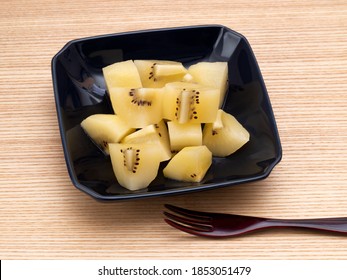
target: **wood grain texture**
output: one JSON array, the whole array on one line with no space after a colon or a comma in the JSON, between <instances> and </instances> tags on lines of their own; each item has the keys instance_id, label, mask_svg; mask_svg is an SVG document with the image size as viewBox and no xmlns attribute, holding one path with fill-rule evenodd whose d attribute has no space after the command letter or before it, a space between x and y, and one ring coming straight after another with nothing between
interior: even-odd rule
<instances>
[{"instance_id":1,"label":"wood grain texture","mask_svg":"<svg viewBox=\"0 0 347 280\"><path fill-rule=\"evenodd\" d=\"M340 235L331 235L301 230L283 230L265 231L241 237L220 240L200 239L177 231L164 224L162 213L164 203L170 203L193 209L286 218L347 216L347 1L260 1L180 1L42 1L3 0L0 12L0 214L0 259L266 259L347 259L347 238ZM283 159L266 180L233 187L185 195L106 204L99 203L75 189L68 176L62 150L55 109L50 68L51 59L68 40L89 36L135 30L212 23L223 24L245 35L251 44L263 74L277 121L283 148Z\"/></svg>"}]
</instances>

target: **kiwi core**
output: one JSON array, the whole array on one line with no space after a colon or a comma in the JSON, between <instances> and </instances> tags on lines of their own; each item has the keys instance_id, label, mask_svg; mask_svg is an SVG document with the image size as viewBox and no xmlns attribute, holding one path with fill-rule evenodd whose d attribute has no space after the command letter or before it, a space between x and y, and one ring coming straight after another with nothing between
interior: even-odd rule
<instances>
[{"instance_id":1,"label":"kiwi core","mask_svg":"<svg viewBox=\"0 0 347 280\"><path fill-rule=\"evenodd\" d=\"M183 89L179 96L177 97L176 102L176 110L175 115L179 123L185 123L189 121L191 119L196 119L198 118L197 113L195 109L195 104L199 104L199 99L198 94L200 93L194 90L189 90Z\"/></svg>"},{"instance_id":2,"label":"kiwi core","mask_svg":"<svg viewBox=\"0 0 347 280\"><path fill-rule=\"evenodd\" d=\"M178 75L183 73L186 71L182 64L165 64L153 63L153 64L151 67L151 71L149 74L149 79L153 79L155 81L161 77L165 77Z\"/></svg>"},{"instance_id":3,"label":"kiwi core","mask_svg":"<svg viewBox=\"0 0 347 280\"><path fill-rule=\"evenodd\" d=\"M123 153L124 165L127 169L133 173L136 173L137 169L137 167L139 164L139 159L140 161L139 154L140 151L141 150L137 149L136 150L131 147L128 148L120 151Z\"/></svg>"}]
</instances>

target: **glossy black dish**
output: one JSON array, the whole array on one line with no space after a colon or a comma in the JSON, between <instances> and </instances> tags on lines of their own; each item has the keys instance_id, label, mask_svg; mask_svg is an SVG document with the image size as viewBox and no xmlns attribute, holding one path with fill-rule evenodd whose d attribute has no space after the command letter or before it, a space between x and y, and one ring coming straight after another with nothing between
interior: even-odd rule
<instances>
[{"instance_id":1,"label":"glossy black dish","mask_svg":"<svg viewBox=\"0 0 347 280\"><path fill-rule=\"evenodd\" d=\"M282 150L274 116L266 88L254 55L246 38L224 26L216 25L207 25L151 30L105 35L75 40L68 43L52 58L52 75L57 113L67 168L73 184L79 189L97 199L104 200L119 200L185 193L229 186L266 178L277 163L281 160ZM113 113L107 97L101 68L115 62L129 59L159 59L180 61L186 66L202 61L227 61L229 69L229 88L222 108L235 116L250 133L250 141L236 153L226 158L214 158L212 166L201 183L193 183L178 182L164 178L161 172L148 188L135 192L127 190L119 185L113 173L110 158L104 155L91 141L81 129L80 122L91 114L100 113ZM161 169L165 166L163 162Z\"/></svg>"}]
</instances>

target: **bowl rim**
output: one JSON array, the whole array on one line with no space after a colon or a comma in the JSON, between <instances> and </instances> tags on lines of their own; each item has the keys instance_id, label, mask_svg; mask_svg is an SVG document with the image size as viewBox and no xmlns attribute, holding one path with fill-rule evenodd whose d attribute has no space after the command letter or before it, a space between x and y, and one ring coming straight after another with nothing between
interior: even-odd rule
<instances>
[{"instance_id":1,"label":"bowl rim","mask_svg":"<svg viewBox=\"0 0 347 280\"><path fill-rule=\"evenodd\" d=\"M208 190L242 184L260 180L268 177L274 168L282 159L283 152L278 129L274 114L268 93L261 71L254 53L248 40L245 36L221 24L209 24L205 25L192 25L173 27L158 28L138 30L115 33L104 34L74 39L67 42L53 57L51 61L51 70L54 96L59 129L67 171L72 182L75 187L98 201L120 201L162 196L176 195ZM62 115L60 107L59 92L57 84L57 74L56 67L59 56L73 44L90 40L96 40L106 38L139 34L157 32L192 29L203 29L205 28L216 28L223 29L241 38L247 46L252 57L259 79L260 84L264 91L264 97L269 105L268 113L273 121L273 131L275 135L275 144L277 152L276 156L272 163L268 166L264 172L258 175L253 175L248 178L240 178L229 181L214 183L209 183L205 185L197 186L185 189L171 189L155 192L148 192L120 194L107 196L99 194L86 186L80 183L74 173L73 163L71 161L67 147L67 141L64 133Z\"/></svg>"}]
</instances>

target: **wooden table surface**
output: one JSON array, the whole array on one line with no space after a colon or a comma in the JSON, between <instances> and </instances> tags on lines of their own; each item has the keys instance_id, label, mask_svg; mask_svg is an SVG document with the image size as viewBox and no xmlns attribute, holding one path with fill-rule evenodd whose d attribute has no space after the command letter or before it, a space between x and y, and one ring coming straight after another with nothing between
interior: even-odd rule
<instances>
[{"instance_id":1,"label":"wooden table surface","mask_svg":"<svg viewBox=\"0 0 347 280\"><path fill-rule=\"evenodd\" d=\"M164 223L162 212L164 202L194 209L284 218L297 218L347 216L347 4L346 0L322 1L235 1L210 0L206 1L89 1L37 1L3 0L0 12L0 213L0 259L279 259L347 259L347 238L341 235L332 235L302 230L286 229L259 232L241 237L218 240L197 238L175 230ZM89 36L135 30L201 24L222 24L245 35L251 44L263 74L273 107L283 147L283 159L266 180L215 190L182 195L106 204L100 203L74 188L67 173L58 127L52 86L50 65L52 57L70 40Z\"/></svg>"}]
</instances>

